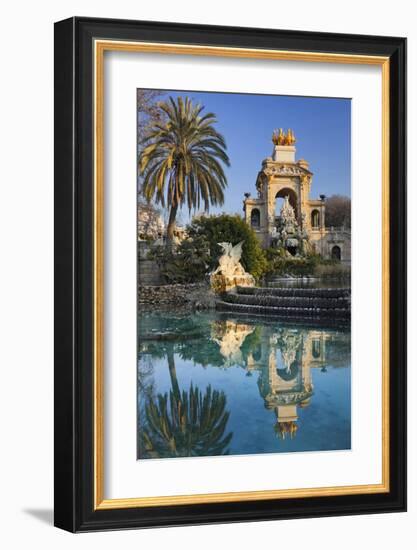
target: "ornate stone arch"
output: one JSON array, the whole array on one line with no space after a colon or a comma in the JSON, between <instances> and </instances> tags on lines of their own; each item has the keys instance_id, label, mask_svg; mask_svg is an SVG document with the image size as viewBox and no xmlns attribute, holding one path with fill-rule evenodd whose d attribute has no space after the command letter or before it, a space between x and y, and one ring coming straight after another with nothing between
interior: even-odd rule
<instances>
[{"instance_id":1,"label":"ornate stone arch","mask_svg":"<svg viewBox=\"0 0 417 550\"><path fill-rule=\"evenodd\" d=\"M317 209L313 209L311 212L311 227L314 229L319 229L320 227L320 211Z\"/></svg>"},{"instance_id":2,"label":"ornate stone arch","mask_svg":"<svg viewBox=\"0 0 417 550\"><path fill-rule=\"evenodd\" d=\"M331 249L331 258L334 259L339 260L339 262L342 258L342 251L340 246L338 245L333 245Z\"/></svg>"},{"instance_id":3,"label":"ornate stone arch","mask_svg":"<svg viewBox=\"0 0 417 550\"><path fill-rule=\"evenodd\" d=\"M252 208L250 216L251 227L255 229L259 229L261 224L261 213L259 208L255 207L256 208Z\"/></svg>"},{"instance_id":4,"label":"ornate stone arch","mask_svg":"<svg viewBox=\"0 0 417 550\"><path fill-rule=\"evenodd\" d=\"M276 193L275 197L275 201L280 198L284 198L283 199L287 196L289 197L289 202L292 207L293 207L296 217L298 217L298 197L296 191L290 187L283 187Z\"/></svg>"}]
</instances>

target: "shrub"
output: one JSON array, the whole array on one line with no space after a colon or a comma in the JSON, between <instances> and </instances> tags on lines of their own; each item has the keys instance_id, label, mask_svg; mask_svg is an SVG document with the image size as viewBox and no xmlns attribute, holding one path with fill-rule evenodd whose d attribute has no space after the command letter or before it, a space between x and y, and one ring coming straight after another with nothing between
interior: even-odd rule
<instances>
[{"instance_id":1,"label":"shrub","mask_svg":"<svg viewBox=\"0 0 417 550\"><path fill-rule=\"evenodd\" d=\"M314 275L317 277L325 279L325 278L350 279L351 272L349 267L338 262L334 262L330 263L332 261L328 260L326 264L326 261L316 267Z\"/></svg>"},{"instance_id":2,"label":"shrub","mask_svg":"<svg viewBox=\"0 0 417 550\"><path fill-rule=\"evenodd\" d=\"M189 239L183 241L176 250L168 249L164 246L155 247L148 255L149 259L155 259L159 266L162 277L167 284L178 284L191 283L203 281L208 270L209 262L208 246L204 239L199 238L191 240Z\"/></svg>"},{"instance_id":3,"label":"shrub","mask_svg":"<svg viewBox=\"0 0 417 550\"><path fill-rule=\"evenodd\" d=\"M239 215L234 215L222 214L220 215L202 216L194 219L187 228L187 233L191 240L199 239L203 239L207 242L209 249L209 271L216 269L218 260L222 253L222 250L218 244L220 242L229 242L234 245L244 240L241 262L246 271L252 274L256 280L260 279L267 269L267 263L265 254L260 245L255 233Z\"/></svg>"},{"instance_id":4,"label":"shrub","mask_svg":"<svg viewBox=\"0 0 417 550\"><path fill-rule=\"evenodd\" d=\"M350 276L350 269L343 265L339 261L331 259L323 259L318 253L303 257L296 257L288 256L288 254L283 248L270 248L265 251L267 263L266 275L291 276L312 276L326 278L338 278Z\"/></svg>"}]
</instances>

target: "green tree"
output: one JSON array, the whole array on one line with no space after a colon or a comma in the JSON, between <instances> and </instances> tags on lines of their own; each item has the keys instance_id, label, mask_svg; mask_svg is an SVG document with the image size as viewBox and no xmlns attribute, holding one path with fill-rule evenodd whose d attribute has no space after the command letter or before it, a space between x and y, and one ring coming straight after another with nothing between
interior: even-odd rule
<instances>
[{"instance_id":1,"label":"green tree","mask_svg":"<svg viewBox=\"0 0 417 550\"><path fill-rule=\"evenodd\" d=\"M193 283L203 281L208 271L209 259L208 247L204 238L197 238L194 240L186 239L180 243L175 250L169 249L163 246L156 247L150 252L148 257L157 261L162 276L166 284L179 284Z\"/></svg>"},{"instance_id":2,"label":"green tree","mask_svg":"<svg viewBox=\"0 0 417 550\"><path fill-rule=\"evenodd\" d=\"M332 195L326 199L325 223L327 227L339 227L344 225L347 229L351 227L351 200L349 197L340 195Z\"/></svg>"},{"instance_id":3,"label":"green tree","mask_svg":"<svg viewBox=\"0 0 417 550\"><path fill-rule=\"evenodd\" d=\"M206 212L211 205L221 205L224 201L224 191L228 183L221 164L230 165L229 159L226 153L226 144L224 138L213 126L217 121L213 113L202 114L204 107L200 105L194 105L189 98L178 97L176 102L171 96L168 101L159 103L159 107L163 112L165 120L161 122L155 122L146 134L139 157L139 171L142 177L142 191L147 200L153 199L158 203L169 208L169 216L167 228L167 245L171 248L178 209L186 204L189 210L199 208L202 203Z\"/></svg>"},{"instance_id":4,"label":"green tree","mask_svg":"<svg viewBox=\"0 0 417 550\"><path fill-rule=\"evenodd\" d=\"M222 253L219 242L230 242L234 245L244 240L241 262L244 268L257 279L263 275L267 268L267 263L264 252L261 247L255 233L239 215L222 214L215 216L204 216L196 217L187 228L187 233L190 239L204 238L210 251L209 268L210 271L216 267L218 259Z\"/></svg>"}]
</instances>

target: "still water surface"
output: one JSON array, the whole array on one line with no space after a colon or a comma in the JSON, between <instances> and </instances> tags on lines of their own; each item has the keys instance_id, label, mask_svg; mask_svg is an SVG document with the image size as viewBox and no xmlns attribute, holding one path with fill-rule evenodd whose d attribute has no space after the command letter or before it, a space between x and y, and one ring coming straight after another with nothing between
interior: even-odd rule
<instances>
[{"instance_id":1,"label":"still water surface","mask_svg":"<svg viewBox=\"0 0 417 550\"><path fill-rule=\"evenodd\" d=\"M165 458L185 456L204 456L350 449L351 440L350 329L314 328L287 325L259 317L254 319L215 312L195 313L169 311L142 314L138 321L138 458Z\"/></svg>"}]
</instances>

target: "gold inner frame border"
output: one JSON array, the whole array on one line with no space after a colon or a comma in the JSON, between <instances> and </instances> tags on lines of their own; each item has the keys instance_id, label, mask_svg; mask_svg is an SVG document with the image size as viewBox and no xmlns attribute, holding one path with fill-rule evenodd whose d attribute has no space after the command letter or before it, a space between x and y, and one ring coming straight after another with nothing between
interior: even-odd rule
<instances>
[{"instance_id":1,"label":"gold inner frame border","mask_svg":"<svg viewBox=\"0 0 417 550\"><path fill-rule=\"evenodd\" d=\"M94 482L94 510L233 502L383 493L389 492L390 483L389 476L389 349L389 249L389 132L390 128L389 113L389 57L377 56L278 50L141 42L94 39L94 315ZM104 326L104 134L104 56L105 51L113 51L205 56L348 64L377 65L382 69L382 245L382 481L378 484L306 488L216 493L149 497L105 499L104 494L104 356L103 348Z\"/></svg>"}]
</instances>

